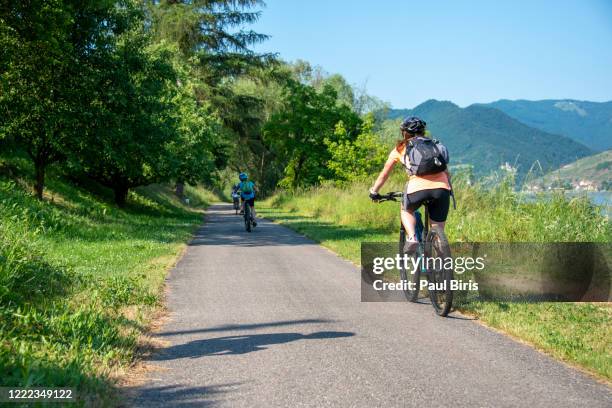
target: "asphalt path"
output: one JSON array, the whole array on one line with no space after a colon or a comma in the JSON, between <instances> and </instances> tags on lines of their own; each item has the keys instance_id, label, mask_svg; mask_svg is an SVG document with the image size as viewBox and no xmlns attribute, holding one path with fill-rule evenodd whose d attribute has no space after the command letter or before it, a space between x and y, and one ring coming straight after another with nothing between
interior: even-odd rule
<instances>
[{"instance_id":1,"label":"asphalt path","mask_svg":"<svg viewBox=\"0 0 612 408\"><path fill-rule=\"evenodd\" d=\"M169 344L152 355L148 361L154 368L145 384L137 389L131 404L144 407L298 407L302 406L387 407L612 407L612 389L587 376L528 347L459 315L443 318L437 317L430 305L403 303L360 303L360 274L357 267L291 230L262 219L253 233L245 232L241 217L235 215L230 205L220 204L209 208L204 225L197 232L186 253L168 277L168 321L155 336Z\"/></svg>"}]
</instances>

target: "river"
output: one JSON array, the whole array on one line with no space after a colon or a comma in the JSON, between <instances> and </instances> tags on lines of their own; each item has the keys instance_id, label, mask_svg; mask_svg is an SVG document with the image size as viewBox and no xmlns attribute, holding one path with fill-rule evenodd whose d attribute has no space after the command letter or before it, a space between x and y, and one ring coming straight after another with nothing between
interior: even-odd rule
<instances>
[{"instance_id":1,"label":"river","mask_svg":"<svg viewBox=\"0 0 612 408\"><path fill-rule=\"evenodd\" d=\"M603 214L607 214L609 217L612 216L612 191L602 191L592 192L578 191L580 192L572 191L565 191L564 195L569 198L579 197L583 197L585 196L594 204L601 207ZM542 193L537 194L529 192L522 192L521 195L528 201L534 201L541 197L542 197ZM552 194L547 193L543 193L545 197Z\"/></svg>"}]
</instances>

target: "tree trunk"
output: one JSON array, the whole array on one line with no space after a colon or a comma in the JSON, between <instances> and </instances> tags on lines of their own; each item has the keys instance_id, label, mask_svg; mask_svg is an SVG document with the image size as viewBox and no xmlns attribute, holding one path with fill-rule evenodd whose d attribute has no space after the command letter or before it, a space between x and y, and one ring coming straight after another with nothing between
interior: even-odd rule
<instances>
[{"instance_id":1,"label":"tree trunk","mask_svg":"<svg viewBox=\"0 0 612 408\"><path fill-rule=\"evenodd\" d=\"M175 195L182 199L184 196L184 182L180 181L177 181L176 184L175 189Z\"/></svg>"},{"instance_id":2,"label":"tree trunk","mask_svg":"<svg viewBox=\"0 0 612 408\"><path fill-rule=\"evenodd\" d=\"M42 161L35 161L35 175L36 179L35 184L36 197L40 200L44 199L43 198L43 194L45 178L45 170L46 164Z\"/></svg>"},{"instance_id":3,"label":"tree trunk","mask_svg":"<svg viewBox=\"0 0 612 408\"><path fill-rule=\"evenodd\" d=\"M122 208L126 205L129 188L124 186L113 187L115 202L117 206Z\"/></svg>"},{"instance_id":4,"label":"tree trunk","mask_svg":"<svg viewBox=\"0 0 612 408\"><path fill-rule=\"evenodd\" d=\"M295 168L295 172L293 184L294 189L298 187L301 180L301 174L303 165L305 161L305 156L301 154L297 164Z\"/></svg>"}]
</instances>

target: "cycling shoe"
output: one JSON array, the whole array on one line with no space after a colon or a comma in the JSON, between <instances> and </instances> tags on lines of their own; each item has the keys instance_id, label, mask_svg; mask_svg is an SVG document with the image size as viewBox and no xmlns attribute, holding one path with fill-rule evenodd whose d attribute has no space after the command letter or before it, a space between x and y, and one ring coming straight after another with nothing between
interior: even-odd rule
<instances>
[{"instance_id":1,"label":"cycling shoe","mask_svg":"<svg viewBox=\"0 0 612 408\"><path fill-rule=\"evenodd\" d=\"M406 241L404 244L403 250L405 254L409 255L413 255L417 250L419 243L418 241Z\"/></svg>"}]
</instances>

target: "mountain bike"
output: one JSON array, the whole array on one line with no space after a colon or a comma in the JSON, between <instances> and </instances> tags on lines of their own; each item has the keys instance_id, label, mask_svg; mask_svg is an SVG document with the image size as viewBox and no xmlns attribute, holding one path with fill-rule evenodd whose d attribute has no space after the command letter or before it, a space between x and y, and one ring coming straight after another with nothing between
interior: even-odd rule
<instances>
[{"instance_id":1,"label":"mountain bike","mask_svg":"<svg viewBox=\"0 0 612 408\"><path fill-rule=\"evenodd\" d=\"M400 219L399 242L399 254L403 258L405 254L416 257L419 261L414 271L409 271L405 267L400 268L400 277L404 284L404 293L408 301L416 302L418 298L421 276L425 275L428 283L427 287L432 305L436 313L443 317L447 316L452 307L453 293L451 289L451 282L453 278L453 270L444 268L445 260L451 257L450 247L443 231L430 228L429 213L425 202L424 221L419 210L415 211L417 221L415 233L418 242L415 253L411 254L405 253L405 245L407 238L405 229ZM404 196L404 192L391 192L380 197L377 202L394 201ZM408 285L409 281L413 285Z\"/></svg>"},{"instance_id":2,"label":"mountain bike","mask_svg":"<svg viewBox=\"0 0 612 408\"><path fill-rule=\"evenodd\" d=\"M252 209L251 205L247 202L245 202L244 205L244 218L245 228L247 232L251 232L255 225L254 220L252 214Z\"/></svg>"}]
</instances>

